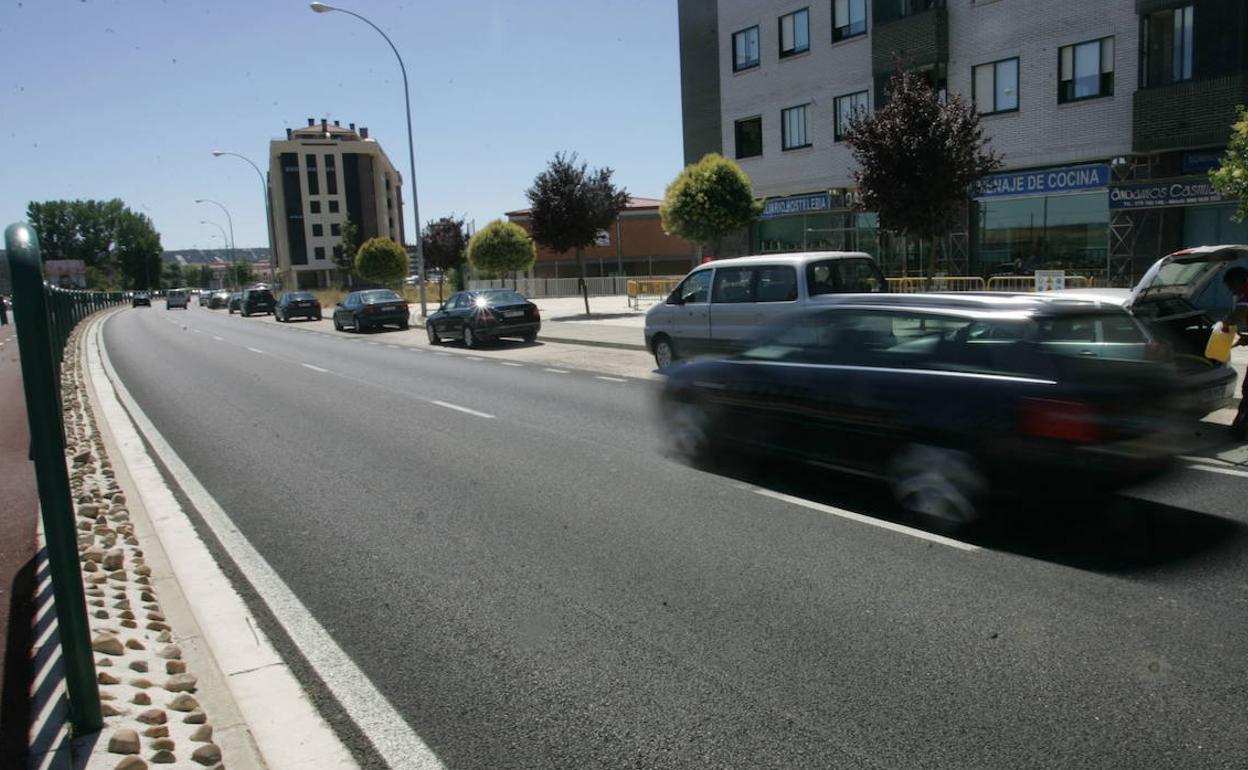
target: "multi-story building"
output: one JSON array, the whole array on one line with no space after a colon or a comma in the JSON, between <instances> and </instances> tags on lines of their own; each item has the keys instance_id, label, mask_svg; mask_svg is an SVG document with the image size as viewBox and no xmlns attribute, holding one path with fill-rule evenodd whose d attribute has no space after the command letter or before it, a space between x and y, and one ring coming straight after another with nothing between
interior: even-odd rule
<instances>
[{"instance_id":1,"label":"multi-story building","mask_svg":"<svg viewBox=\"0 0 1248 770\"><path fill-rule=\"evenodd\" d=\"M914 247L878 233L875 215L855 209L852 156L842 137L850 116L882 104L885 83L899 61L924 71L936 89L961 95L975 103L991 147L1003 156L1005 167L978 186L964 226L940 245L938 269L951 273L985 274L1060 267L1128 282L1158 255L1187 244L1248 241L1248 225L1230 222L1234 206L1214 193L1206 177L1228 140L1237 104L1248 103L1248 0L809 0L681 0L679 13L686 162L713 150L737 159L767 203L745 246L752 253L823 248L857 248L877 254L891 274L913 267Z\"/></svg>"},{"instance_id":2,"label":"multi-story building","mask_svg":"<svg viewBox=\"0 0 1248 770\"><path fill-rule=\"evenodd\" d=\"M308 120L307 127L287 131L286 139L271 141L269 182L278 260L276 278L283 288L317 288L332 285L336 268L334 256L341 251L341 226L348 217L358 230L359 244L373 237L386 237L402 245L404 237L400 175L377 142L369 137L367 128L341 127L338 122Z\"/></svg>"}]
</instances>

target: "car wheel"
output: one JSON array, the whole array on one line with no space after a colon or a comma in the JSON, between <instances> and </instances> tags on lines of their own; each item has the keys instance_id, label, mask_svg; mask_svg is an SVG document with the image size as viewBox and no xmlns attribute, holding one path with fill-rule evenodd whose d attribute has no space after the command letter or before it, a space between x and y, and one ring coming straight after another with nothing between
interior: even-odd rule
<instances>
[{"instance_id":1,"label":"car wheel","mask_svg":"<svg viewBox=\"0 0 1248 770\"><path fill-rule=\"evenodd\" d=\"M945 530L958 530L980 521L984 515L984 504L988 489L988 483L977 462L967 453L952 449L912 443L897 453L890 465L889 476L894 497L908 511Z\"/></svg>"},{"instance_id":2,"label":"car wheel","mask_svg":"<svg viewBox=\"0 0 1248 770\"><path fill-rule=\"evenodd\" d=\"M465 346L469 348L474 348L478 346L478 340L470 325L466 324L462 327L462 339Z\"/></svg>"},{"instance_id":3,"label":"car wheel","mask_svg":"<svg viewBox=\"0 0 1248 770\"><path fill-rule=\"evenodd\" d=\"M666 430L669 447L673 454L694 466L706 465L711 458L714 439L714 420L711 412L703 402L694 398L689 397L667 402L664 412L663 424Z\"/></svg>"},{"instance_id":4,"label":"car wheel","mask_svg":"<svg viewBox=\"0 0 1248 770\"><path fill-rule=\"evenodd\" d=\"M353 318L353 328L357 333L361 333L365 331L365 327L358 315Z\"/></svg>"},{"instance_id":5,"label":"car wheel","mask_svg":"<svg viewBox=\"0 0 1248 770\"><path fill-rule=\"evenodd\" d=\"M410 322L405 320L400 322L399 325L400 330L408 330L410 327Z\"/></svg>"},{"instance_id":6,"label":"car wheel","mask_svg":"<svg viewBox=\"0 0 1248 770\"><path fill-rule=\"evenodd\" d=\"M433 324L427 321L426 324L427 337L430 345L435 345L440 344L441 339Z\"/></svg>"},{"instance_id":7,"label":"car wheel","mask_svg":"<svg viewBox=\"0 0 1248 770\"><path fill-rule=\"evenodd\" d=\"M534 331L529 331L521 335L522 339L525 343L531 343L535 342L538 334Z\"/></svg>"},{"instance_id":8,"label":"car wheel","mask_svg":"<svg viewBox=\"0 0 1248 770\"><path fill-rule=\"evenodd\" d=\"M314 319L316 321L320 321L322 320L322 316L321 314L317 314Z\"/></svg>"},{"instance_id":9,"label":"car wheel","mask_svg":"<svg viewBox=\"0 0 1248 770\"><path fill-rule=\"evenodd\" d=\"M655 339L654 346L654 354L657 366L661 369L669 367L679 359L674 346L670 338L665 335L660 335Z\"/></svg>"},{"instance_id":10,"label":"car wheel","mask_svg":"<svg viewBox=\"0 0 1248 770\"><path fill-rule=\"evenodd\" d=\"M344 330L343 325L339 321L336 315L333 319L333 325L335 330L340 332Z\"/></svg>"}]
</instances>

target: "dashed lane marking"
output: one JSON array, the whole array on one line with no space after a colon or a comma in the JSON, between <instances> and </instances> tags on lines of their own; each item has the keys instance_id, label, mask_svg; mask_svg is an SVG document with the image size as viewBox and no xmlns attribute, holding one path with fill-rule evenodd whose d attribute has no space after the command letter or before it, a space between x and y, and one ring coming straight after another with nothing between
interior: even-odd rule
<instances>
[{"instance_id":1,"label":"dashed lane marking","mask_svg":"<svg viewBox=\"0 0 1248 770\"><path fill-rule=\"evenodd\" d=\"M465 407L437 400L431 402L445 408L480 417L488 419L494 419L495 415L482 412Z\"/></svg>"}]
</instances>

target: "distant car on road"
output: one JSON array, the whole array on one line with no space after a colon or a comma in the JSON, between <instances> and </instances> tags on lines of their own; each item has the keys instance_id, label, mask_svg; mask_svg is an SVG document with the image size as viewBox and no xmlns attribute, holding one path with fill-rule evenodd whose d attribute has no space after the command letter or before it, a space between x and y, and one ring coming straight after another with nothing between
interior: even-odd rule
<instances>
[{"instance_id":1,"label":"distant car on road","mask_svg":"<svg viewBox=\"0 0 1248 770\"><path fill-rule=\"evenodd\" d=\"M246 318L254 314L269 314L274 312L276 301L271 291L267 288L253 288L243 290L239 305L240 314Z\"/></svg>"},{"instance_id":2,"label":"distant car on road","mask_svg":"<svg viewBox=\"0 0 1248 770\"><path fill-rule=\"evenodd\" d=\"M184 310L189 309L189 293L184 289L173 289L168 291L165 298L166 304L166 309L180 308Z\"/></svg>"},{"instance_id":3,"label":"distant car on road","mask_svg":"<svg viewBox=\"0 0 1248 770\"><path fill-rule=\"evenodd\" d=\"M274 311L275 320L279 322L288 322L293 318L302 318L314 320L322 320L322 310L320 302L315 295L305 291L285 292L278 302Z\"/></svg>"},{"instance_id":4,"label":"distant car on road","mask_svg":"<svg viewBox=\"0 0 1248 770\"><path fill-rule=\"evenodd\" d=\"M351 292L343 301L336 306L333 315L334 330L342 331L349 326L359 333L369 328L392 324L396 325L401 329L409 329L410 315L407 302L394 291L387 289L375 289Z\"/></svg>"},{"instance_id":5,"label":"distant car on road","mask_svg":"<svg viewBox=\"0 0 1248 770\"><path fill-rule=\"evenodd\" d=\"M228 302L228 310L231 315L239 311L242 294L241 292L234 292L229 295Z\"/></svg>"},{"instance_id":6,"label":"distant car on road","mask_svg":"<svg viewBox=\"0 0 1248 770\"><path fill-rule=\"evenodd\" d=\"M483 342L507 336L520 338L527 342L534 342L541 327L540 314L536 305L514 290L507 288L456 292L434 313L427 318L426 329L430 344L437 344L444 339L459 339L468 347L474 347Z\"/></svg>"},{"instance_id":7,"label":"distant car on road","mask_svg":"<svg viewBox=\"0 0 1248 770\"><path fill-rule=\"evenodd\" d=\"M204 290L198 293L198 305L201 307L205 307L209 306L212 296L212 292L208 290Z\"/></svg>"},{"instance_id":8,"label":"distant car on road","mask_svg":"<svg viewBox=\"0 0 1248 770\"><path fill-rule=\"evenodd\" d=\"M228 308L232 294L229 290L219 290L212 293L208 305L209 309L215 309Z\"/></svg>"},{"instance_id":9,"label":"distant car on road","mask_svg":"<svg viewBox=\"0 0 1248 770\"><path fill-rule=\"evenodd\" d=\"M151 304L150 295L146 292L135 292L132 297L132 307L146 306L150 308Z\"/></svg>"}]
</instances>

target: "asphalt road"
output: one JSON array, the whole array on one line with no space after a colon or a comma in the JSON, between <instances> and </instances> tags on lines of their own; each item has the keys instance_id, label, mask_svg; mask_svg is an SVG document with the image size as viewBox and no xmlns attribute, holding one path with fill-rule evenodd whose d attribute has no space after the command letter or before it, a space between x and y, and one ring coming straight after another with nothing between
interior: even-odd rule
<instances>
[{"instance_id":1,"label":"asphalt road","mask_svg":"<svg viewBox=\"0 0 1248 770\"><path fill-rule=\"evenodd\" d=\"M107 321L103 336L113 364L139 404L245 535L449 768L1244 767L1248 754L1248 477L1187 470L1139 495L1092 506L1075 499L1045 511L1014 512L963 549L837 516L757 491L759 487L892 521L897 515L880 490L824 472L757 463L714 476L665 458L652 418L653 382L543 366L534 356L518 361L390 344L391 335L312 332L199 309L177 311L124 310Z\"/></svg>"}]
</instances>

